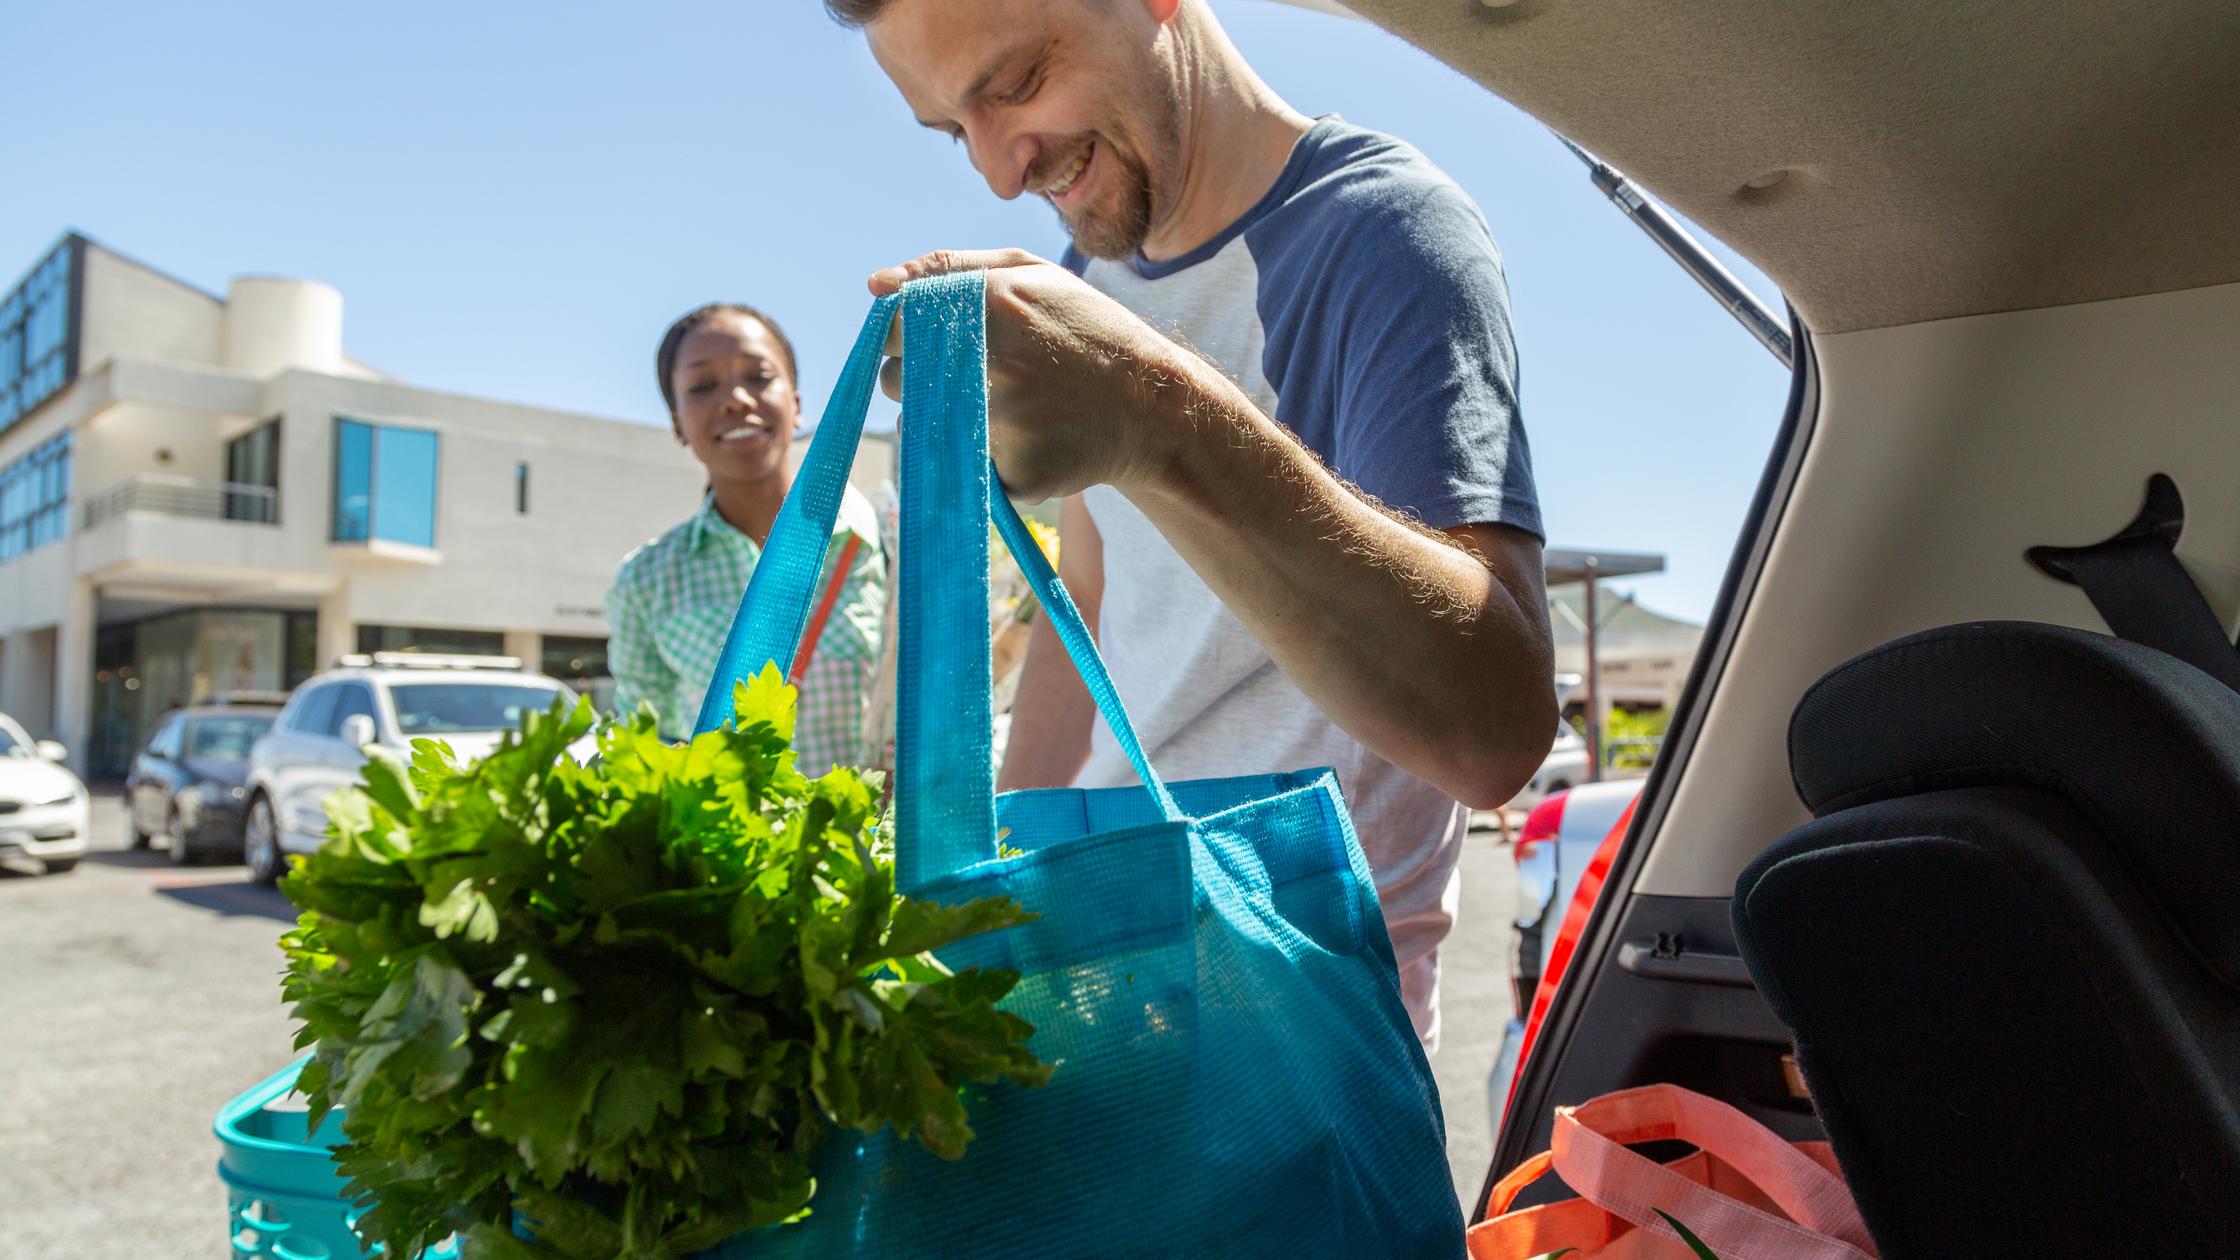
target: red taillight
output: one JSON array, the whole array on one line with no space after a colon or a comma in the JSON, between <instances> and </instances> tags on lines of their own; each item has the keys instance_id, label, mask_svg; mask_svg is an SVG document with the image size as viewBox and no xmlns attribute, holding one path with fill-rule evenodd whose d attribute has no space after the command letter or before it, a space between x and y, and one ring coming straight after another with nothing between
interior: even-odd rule
<instances>
[{"instance_id":1,"label":"red taillight","mask_svg":"<svg viewBox=\"0 0 2240 1260\"><path fill-rule=\"evenodd\" d=\"M1638 804L1638 796L1630 802L1607 833L1583 871L1570 904L1566 908L1544 970L1535 991L1520 1040L1518 1056L1504 1108L1504 1127L1508 1122L1508 1112L1513 1108L1517 1086L1524 1074L1541 1027L1578 944Z\"/></svg>"},{"instance_id":2,"label":"red taillight","mask_svg":"<svg viewBox=\"0 0 2240 1260\"><path fill-rule=\"evenodd\" d=\"M1529 812L1512 846L1513 859L1520 864L1529 858L1536 847L1543 842L1555 839L1558 835L1568 793L1566 789L1549 794Z\"/></svg>"}]
</instances>

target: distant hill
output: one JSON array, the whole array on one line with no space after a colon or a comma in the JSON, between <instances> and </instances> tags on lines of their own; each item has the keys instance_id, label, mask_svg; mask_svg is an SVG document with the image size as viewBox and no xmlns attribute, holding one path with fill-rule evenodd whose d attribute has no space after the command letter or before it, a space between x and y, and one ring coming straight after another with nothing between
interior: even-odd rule
<instances>
[{"instance_id":1,"label":"distant hill","mask_svg":"<svg viewBox=\"0 0 2240 1260\"><path fill-rule=\"evenodd\" d=\"M1704 633L1701 625L1654 611L1637 603L1626 603L1622 594L1605 586L1598 594L1598 610L1601 620L1598 648L1603 652L1636 651L1693 651ZM1583 652L1584 590L1579 584L1566 584L1549 594L1551 626L1559 654L1566 646Z\"/></svg>"}]
</instances>

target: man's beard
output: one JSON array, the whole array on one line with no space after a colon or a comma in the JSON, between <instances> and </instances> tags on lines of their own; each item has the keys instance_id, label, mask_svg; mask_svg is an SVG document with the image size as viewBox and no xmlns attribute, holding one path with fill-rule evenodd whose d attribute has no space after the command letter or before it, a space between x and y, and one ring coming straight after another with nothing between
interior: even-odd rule
<instances>
[{"instance_id":1,"label":"man's beard","mask_svg":"<svg viewBox=\"0 0 2240 1260\"><path fill-rule=\"evenodd\" d=\"M1181 101L1170 87L1145 91L1132 112L1141 124L1130 129L1124 145L1112 143L1110 135L1099 139L1099 161L1111 160L1112 170L1105 172L1118 187L1117 205L1107 212L1086 205L1084 220L1077 224L1060 216L1076 247L1086 257L1110 260L1129 260L1141 250L1152 227L1156 205L1151 161L1160 158L1160 175L1170 182L1169 196L1179 196L1182 146ZM1152 81L1155 71L1147 65L1143 80Z\"/></svg>"},{"instance_id":2,"label":"man's beard","mask_svg":"<svg viewBox=\"0 0 2240 1260\"><path fill-rule=\"evenodd\" d=\"M1133 257L1147 240L1152 218L1152 195L1149 172L1140 160L1107 144L1100 144L1100 158L1112 161L1112 178L1119 186L1118 205L1109 212L1094 206L1085 206L1083 221L1076 223L1059 214L1077 249L1086 257L1119 261Z\"/></svg>"}]
</instances>

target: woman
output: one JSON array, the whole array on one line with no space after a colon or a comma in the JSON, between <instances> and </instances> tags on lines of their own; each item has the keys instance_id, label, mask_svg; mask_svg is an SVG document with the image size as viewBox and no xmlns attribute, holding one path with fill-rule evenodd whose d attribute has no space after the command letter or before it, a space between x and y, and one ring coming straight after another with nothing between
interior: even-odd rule
<instances>
[{"instance_id":1,"label":"woman","mask_svg":"<svg viewBox=\"0 0 2240 1260\"><path fill-rule=\"evenodd\" d=\"M618 711L626 714L649 702L666 738L688 737L736 609L794 477L789 454L799 417L797 362L792 345L777 323L748 305L716 304L693 310L672 324L657 350L656 373L676 437L706 468L709 489L695 515L626 556L605 599ZM826 609L821 628L811 628L794 671L800 691L795 739L799 767L812 777L835 765L865 765L862 731L866 694L876 661L886 595L885 568L874 509L852 486L843 500L812 610Z\"/></svg>"}]
</instances>

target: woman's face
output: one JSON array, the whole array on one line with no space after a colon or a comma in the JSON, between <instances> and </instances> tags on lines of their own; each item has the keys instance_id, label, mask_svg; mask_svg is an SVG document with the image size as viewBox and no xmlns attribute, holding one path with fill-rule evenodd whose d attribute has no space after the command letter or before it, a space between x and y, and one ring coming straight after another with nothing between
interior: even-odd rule
<instances>
[{"instance_id":1,"label":"woman's face","mask_svg":"<svg viewBox=\"0 0 2240 1260\"><path fill-rule=\"evenodd\" d=\"M781 473L799 415L799 403L782 348L760 321L738 312L720 311L702 320L680 342L671 383L677 403L672 424L713 479L755 481Z\"/></svg>"}]
</instances>

